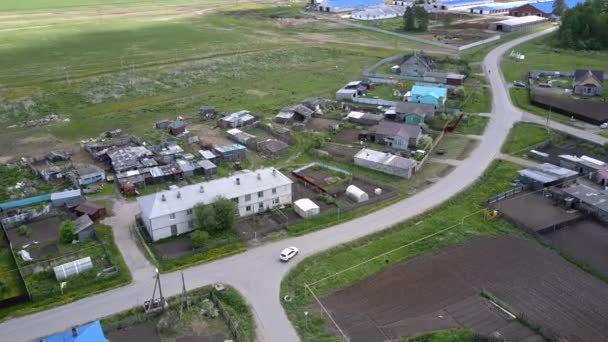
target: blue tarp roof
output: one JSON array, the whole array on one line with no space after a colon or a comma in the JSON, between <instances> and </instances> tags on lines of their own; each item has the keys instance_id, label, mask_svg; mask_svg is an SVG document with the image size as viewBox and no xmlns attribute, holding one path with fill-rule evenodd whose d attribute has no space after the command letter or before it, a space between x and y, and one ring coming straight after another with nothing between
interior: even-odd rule
<instances>
[{"instance_id":1,"label":"blue tarp roof","mask_svg":"<svg viewBox=\"0 0 608 342\"><path fill-rule=\"evenodd\" d=\"M51 197L51 194L46 194L44 195L36 196L13 201L0 204L0 209L5 210L32 205L40 203L47 201L50 201Z\"/></svg>"},{"instance_id":2,"label":"blue tarp roof","mask_svg":"<svg viewBox=\"0 0 608 342\"><path fill-rule=\"evenodd\" d=\"M476 9L485 11L496 10L509 9L519 7L530 3L534 3L536 1L519 1L515 2L507 3L502 3L490 4L477 7L473 8Z\"/></svg>"},{"instance_id":3,"label":"blue tarp roof","mask_svg":"<svg viewBox=\"0 0 608 342\"><path fill-rule=\"evenodd\" d=\"M411 91L412 96L413 95L417 95L421 96L430 95L437 98L442 97L446 98L447 96L447 88L436 87L428 86L424 86L414 85Z\"/></svg>"},{"instance_id":4,"label":"blue tarp roof","mask_svg":"<svg viewBox=\"0 0 608 342\"><path fill-rule=\"evenodd\" d=\"M553 11L553 7L554 1L547 1L545 2L541 2L530 4L533 6L544 13L549 14ZM584 0L565 0L565 4L567 8L571 8L574 7L579 4L584 3Z\"/></svg>"},{"instance_id":5,"label":"blue tarp roof","mask_svg":"<svg viewBox=\"0 0 608 342\"><path fill-rule=\"evenodd\" d=\"M340 8L346 8L363 7L384 4L384 0L325 0L322 5L324 6Z\"/></svg>"},{"instance_id":6,"label":"blue tarp roof","mask_svg":"<svg viewBox=\"0 0 608 342\"><path fill-rule=\"evenodd\" d=\"M47 337L41 341L46 342L107 342L106 338L104 334L99 320L77 327L78 336L73 336L71 329L58 334Z\"/></svg>"}]
</instances>

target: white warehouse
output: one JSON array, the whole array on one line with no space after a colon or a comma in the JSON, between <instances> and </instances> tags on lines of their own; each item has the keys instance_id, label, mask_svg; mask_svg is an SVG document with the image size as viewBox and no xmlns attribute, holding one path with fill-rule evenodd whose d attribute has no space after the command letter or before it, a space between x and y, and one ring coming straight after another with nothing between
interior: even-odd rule
<instances>
[{"instance_id":1,"label":"white warehouse","mask_svg":"<svg viewBox=\"0 0 608 342\"><path fill-rule=\"evenodd\" d=\"M253 171L244 170L227 177L191 185L177 189L164 191L138 198L142 220L152 240L154 241L189 232L195 228L193 207L198 204L209 204L219 197L225 197L237 203L239 216L243 217L283 205L291 205L292 191L292 180L274 168L266 168Z\"/></svg>"}]
</instances>

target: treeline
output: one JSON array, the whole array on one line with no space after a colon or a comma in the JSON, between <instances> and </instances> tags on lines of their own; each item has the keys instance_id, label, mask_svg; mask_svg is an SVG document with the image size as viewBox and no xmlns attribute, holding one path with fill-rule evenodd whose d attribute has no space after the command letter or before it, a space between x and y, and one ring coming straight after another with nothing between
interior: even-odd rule
<instances>
[{"instance_id":1,"label":"treeline","mask_svg":"<svg viewBox=\"0 0 608 342\"><path fill-rule=\"evenodd\" d=\"M571 9L566 10L561 18L561 25L558 31L558 43L560 47L579 50L598 50L608 48L608 0L587 0L586 2Z\"/></svg>"}]
</instances>

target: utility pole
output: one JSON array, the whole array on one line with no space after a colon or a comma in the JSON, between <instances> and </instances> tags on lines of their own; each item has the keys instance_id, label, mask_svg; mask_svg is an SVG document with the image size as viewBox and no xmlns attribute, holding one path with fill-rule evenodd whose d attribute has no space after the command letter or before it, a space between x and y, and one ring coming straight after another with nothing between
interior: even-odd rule
<instances>
[{"instance_id":1,"label":"utility pole","mask_svg":"<svg viewBox=\"0 0 608 342\"><path fill-rule=\"evenodd\" d=\"M181 319L183 315L184 305L187 305L187 301L186 288L185 283L184 276L183 272L181 272L182 284L182 294L180 310L180 319Z\"/></svg>"}]
</instances>

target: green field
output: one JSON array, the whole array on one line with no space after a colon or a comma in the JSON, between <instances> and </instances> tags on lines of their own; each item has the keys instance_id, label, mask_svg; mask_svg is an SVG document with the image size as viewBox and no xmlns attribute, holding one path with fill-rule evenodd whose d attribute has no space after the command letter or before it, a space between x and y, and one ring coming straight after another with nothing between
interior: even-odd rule
<instances>
[{"instance_id":1,"label":"green field","mask_svg":"<svg viewBox=\"0 0 608 342\"><path fill-rule=\"evenodd\" d=\"M551 133L543 126L530 123L517 123L511 130L507 139L502 147L502 152L518 156L526 155L531 148L536 145L545 142L551 138Z\"/></svg>"},{"instance_id":2,"label":"green field","mask_svg":"<svg viewBox=\"0 0 608 342\"><path fill-rule=\"evenodd\" d=\"M484 116L470 114L472 115L465 115L456 128L455 133L471 135L482 135L489 121L489 118Z\"/></svg>"},{"instance_id":3,"label":"green field","mask_svg":"<svg viewBox=\"0 0 608 342\"><path fill-rule=\"evenodd\" d=\"M309 284L329 276L331 277L313 286L315 293L320 298L340 288L344 288L396 264L421 254L476 237L503 234L520 234L512 225L501 219L493 219L486 216L481 203L490 196L508 190L520 167L508 162L496 161L471 189L449 200L440 207L393 228L311 257L300 263L286 276L281 285L281 298L287 294L293 298L291 302L283 304L289 318L296 328L303 341L330 341L334 333L318 310L314 309L312 296L305 291L304 284ZM385 256L364 264L349 271L337 274L341 271L389 251L393 251ZM304 316L305 310L310 313L307 323ZM424 237L429 237L424 240L414 243Z\"/></svg>"}]
</instances>

